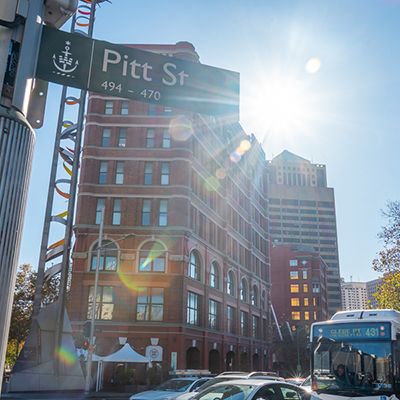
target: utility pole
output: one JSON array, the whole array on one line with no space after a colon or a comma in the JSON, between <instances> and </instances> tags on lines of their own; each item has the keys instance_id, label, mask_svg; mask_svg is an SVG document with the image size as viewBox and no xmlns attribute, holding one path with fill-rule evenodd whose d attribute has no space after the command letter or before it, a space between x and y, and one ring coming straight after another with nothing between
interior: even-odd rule
<instances>
[{"instance_id":1,"label":"utility pole","mask_svg":"<svg viewBox=\"0 0 400 400\"><path fill-rule=\"evenodd\" d=\"M34 92L34 81L36 64L39 48L41 31L43 22L59 28L76 10L77 0L48 0L45 5L44 0L7 0L0 2L0 159L0 323L0 380L2 379L12 306L16 274L30 175L35 138L32 126L40 127L42 122L37 117L34 121L28 118L29 103ZM33 107L41 102L32 101ZM34 110L39 112L44 111L44 101L42 110Z\"/></svg>"},{"instance_id":2,"label":"utility pole","mask_svg":"<svg viewBox=\"0 0 400 400\"><path fill-rule=\"evenodd\" d=\"M97 248L97 259L95 275L95 282L93 292L93 298L90 330L89 343L87 363L85 385L85 392L86 394L90 392L91 380L91 375L92 361L94 349L94 340L95 322L97 307L97 296L98 286L99 274L101 263L101 256L102 244L104 225L104 218L105 210L103 206L100 211L100 221L98 241ZM105 266L105 259L103 262L103 269Z\"/></svg>"}]
</instances>

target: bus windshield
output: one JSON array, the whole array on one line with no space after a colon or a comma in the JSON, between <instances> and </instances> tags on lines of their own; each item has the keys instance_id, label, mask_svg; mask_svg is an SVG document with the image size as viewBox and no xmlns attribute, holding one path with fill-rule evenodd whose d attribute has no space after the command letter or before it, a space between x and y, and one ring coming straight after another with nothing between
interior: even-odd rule
<instances>
[{"instance_id":1,"label":"bus windshield","mask_svg":"<svg viewBox=\"0 0 400 400\"><path fill-rule=\"evenodd\" d=\"M347 342L324 338L320 338L314 347L313 358L313 386L318 393L332 393L353 396L359 396L385 394L393 394L392 378L393 374L392 367L392 355L391 350L392 346L390 341L355 341Z\"/></svg>"}]
</instances>

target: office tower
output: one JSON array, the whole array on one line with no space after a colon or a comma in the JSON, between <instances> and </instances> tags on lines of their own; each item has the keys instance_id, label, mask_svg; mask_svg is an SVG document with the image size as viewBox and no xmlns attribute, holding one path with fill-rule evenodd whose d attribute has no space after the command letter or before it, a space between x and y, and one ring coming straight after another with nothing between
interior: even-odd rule
<instances>
[{"instance_id":1,"label":"office tower","mask_svg":"<svg viewBox=\"0 0 400 400\"><path fill-rule=\"evenodd\" d=\"M341 283L342 303L343 310L362 310L368 308L367 282L346 282L342 279Z\"/></svg>"},{"instance_id":2,"label":"office tower","mask_svg":"<svg viewBox=\"0 0 400 400\"><path fill-rule=\"evenodd\" d=\"M340 272L339 266L334 189L327 186L326 169L325 165L315 164L286 150L269 161L269 211L271 240L273 244L301 244L311 246L319 253L328 266L327 277L328 312L332 314L341 308Z\"/></svg>"}]
</instances>

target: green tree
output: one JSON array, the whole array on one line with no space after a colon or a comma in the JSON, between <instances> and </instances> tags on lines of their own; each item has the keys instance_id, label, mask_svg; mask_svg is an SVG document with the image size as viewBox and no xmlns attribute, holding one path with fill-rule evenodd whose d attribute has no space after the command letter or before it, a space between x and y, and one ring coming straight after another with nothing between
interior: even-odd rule
<instances>
[{"instance_id":1,"label":"green tree","mask_svg":"<svg viewBox=\"0 0 400 400\"><path fill-rule=\"evenodd\" d=\"M378 272L384 272L383 280L374 296L377 301L380 308L392 308L400 310L400 201L392 201L387 204L387 209L383 211L383 215L387 220L387 224L377 236L383 241L383 249L378 253L378 257L373 260L373 269Z\"/></svg>"},{"instance_id":2,"label":"green tree","mask_svg":"<svg viewBox=\"0 0 400 400\"><path fill-rule=\"evenodd\" d=\"M6 365L11 368L15 363L25 341L28 336L31 323L35 285L37 274L29 264L24 264L18 267L15 287L13 303L6 358ZM43 293L43 304L49 304L57 299L58 285L58 278L53 278L45 283L42 289Z\"/></svg>"}]
</instances>

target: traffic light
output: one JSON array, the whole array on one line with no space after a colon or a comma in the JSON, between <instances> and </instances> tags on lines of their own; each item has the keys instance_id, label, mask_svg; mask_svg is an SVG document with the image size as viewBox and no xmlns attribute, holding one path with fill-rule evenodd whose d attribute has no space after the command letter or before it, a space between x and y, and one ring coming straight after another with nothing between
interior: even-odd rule
<instances>
[{"instance_id":1,"label":"traffic light","mask_svg":"<svg viewBox=\"0 0 400 400\"><path fill-rule=\"evenodd\" d=\"M82 332L84 337L87 338L91 337L90 336L91 326L91 321L87 320L89 321L86 321L83 325L83 332Z\"/></svg>"}]
</instances>

